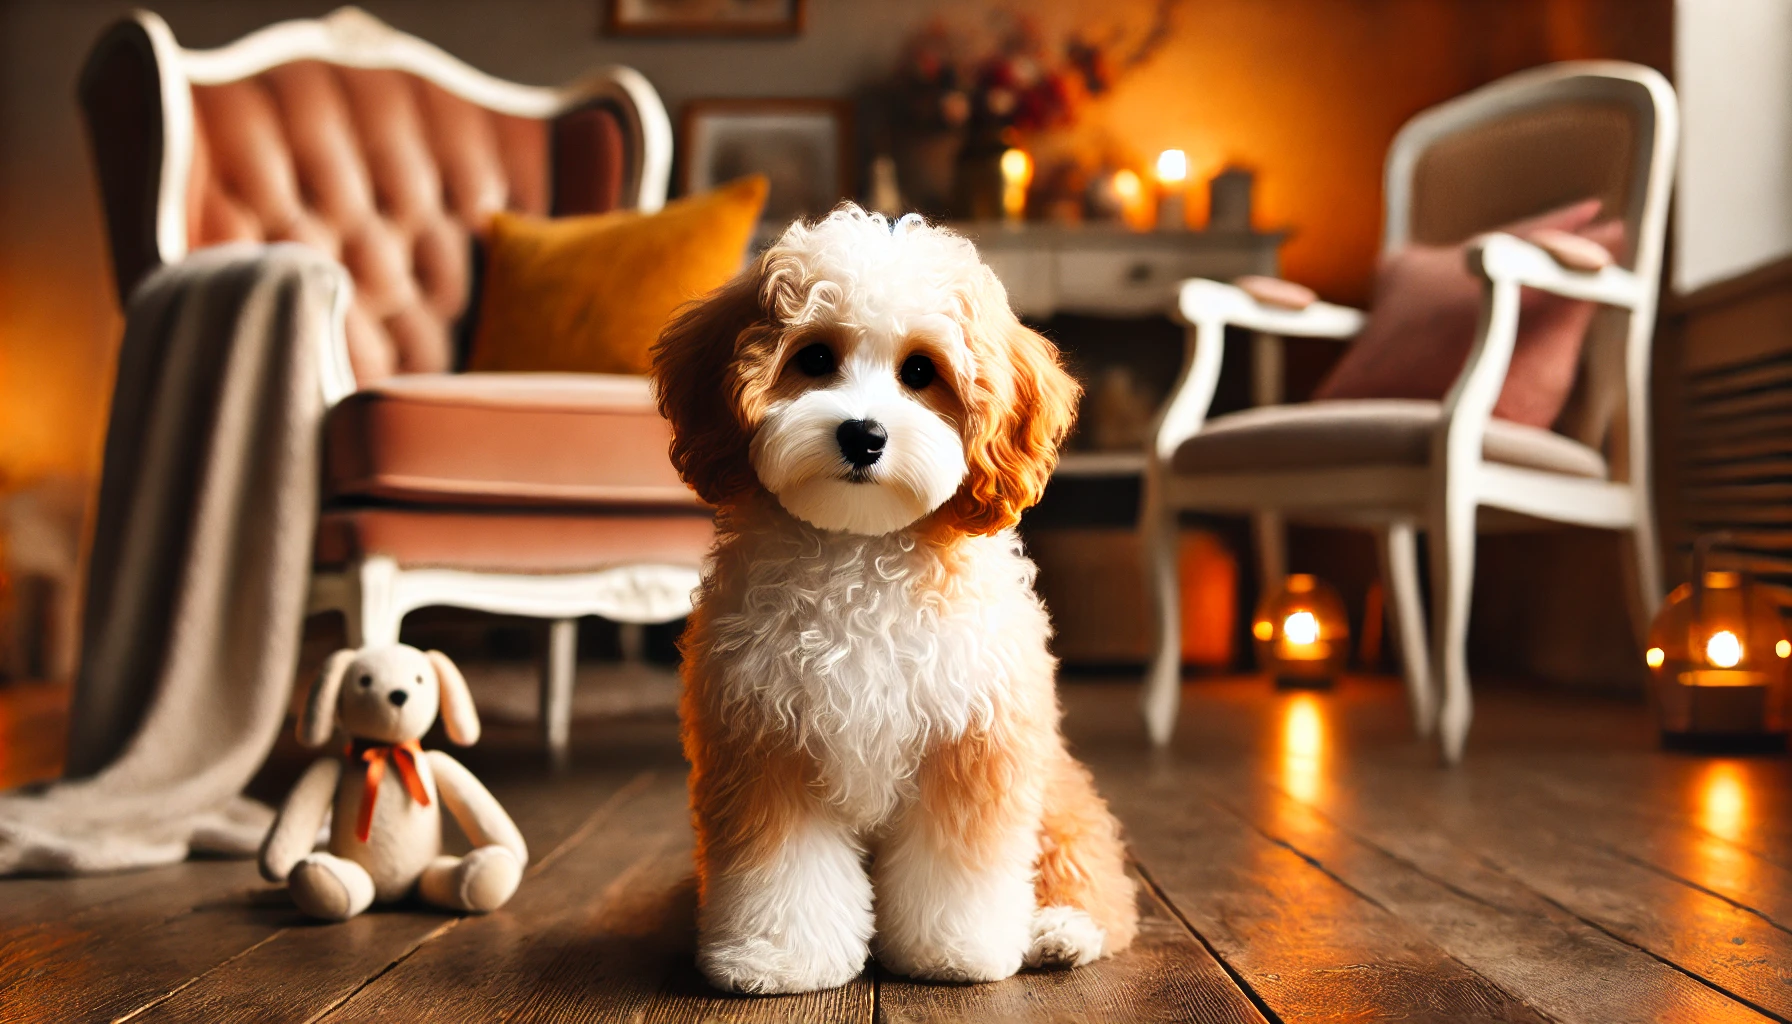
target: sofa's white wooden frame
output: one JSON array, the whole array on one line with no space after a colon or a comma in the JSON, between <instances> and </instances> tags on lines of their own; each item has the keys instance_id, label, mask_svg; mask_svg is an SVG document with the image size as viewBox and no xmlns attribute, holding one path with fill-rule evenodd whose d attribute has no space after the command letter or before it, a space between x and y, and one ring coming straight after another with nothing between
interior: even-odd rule
<instances>
[{"instance_id":1,"label":"sofa's white wooden frame","mask_svg":"<svg viewBox=\"0 0 1792 1024\"><path fill-rule=\"evenodd\" d=\"M343 7L323 18L280 22L213 50L182 49L165 20L145 10L132 13L152 44L159 72L165 136L154 233L161 263L172 264L187 255L186 183L194 154L195 124L190 86L232 82L295 60L314 60L360 68L389 68L415 74L481 107L512 115L544 119L598 100L611 103L640 161L624 184L624 206L654 212L665 203L673 149L673 132L661 99L643 75L622 65L601 69L560 87L527 86L495 78L355 7ZM389 557L374 555L339 570L313 573L308 612L341 612L350 645L396 643L404 616L417 608L438 605L551 619L542 690L543 732L556 764L565 760L576 654L576 616L598 615L624 624L624 653L640 652L640 625L670 621L688 614L700 567L692 565L633 564L588 573L518 574L401 567ZM324 402L330 408L356 389L346 344L345 319L352 298L351 283L337 292L329 335L318 347Z\"/></svg>"},{"instance_id":2,"label":"sofa's white wooden frame","mask_svg":"<svg viewBox=\"0 0 1792 1024\"><path fill-rule=\"evenodd\" d=\"M1281 336L1348 339L1362 330L1364 315L1322 302L1298 311L1265 307L1234 286L1195 279L1182 285L1177 309L1188 327L1184 369L1157 421L1148 455L1143 516L1158 641L1142 700L1151 739L1165 745L1173 732L1180 696L1180 616L1174 540L1176 517L1182 509L1256 515L1267 584L1281 577L1281 517L1364 526L1377 532L1415 727L1424 736L1437 724L1446 761L1460 759L1472 714L1465 650L1478 509L1622 531L1629 536L1635 594L1633 613L1645 623L1661 601L1661 584L1650 490L1649 413L1650 355L1678 125L1676 99L1669 83L1652 69L1618 62L1570 62L1519 73L1418 115L1398 133L1386 164L1384 254L1408 244L1414 169L1430 144L1464 129L1535 105L1590 100L1631 105L1640 124L1629 220L1638 226L1633 266L1583 273L1565 269L1540 249L1507 234L1488 235L1469 246L1469 269L1485 282L1484 308L1471 355L1446 397L1427 467L1379 466L1292 472L1178 475L1169 466L1179 445L1202 430L1219 375L1227 325L1256 331L1260 367L1279 368ZM1614 479L1594 480L1482 461L1482 440L1516 341L1520 288L1526 286L1627 310L1620 432L1625 456ZM1417 572L1416 533L1427 531L1434 603L1429 644ZM1258 377L1258 401L1276 401L1277 386ZM1433 678L1442 682L1441 708L1433 692Z\"/></svg>"}]
</instances>

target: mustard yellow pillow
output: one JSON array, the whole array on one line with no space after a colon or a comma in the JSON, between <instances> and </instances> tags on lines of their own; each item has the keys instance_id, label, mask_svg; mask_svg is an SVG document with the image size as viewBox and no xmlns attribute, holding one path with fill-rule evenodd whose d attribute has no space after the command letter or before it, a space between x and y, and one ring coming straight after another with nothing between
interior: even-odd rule
<instances>
[{"instance_id":1,"label":"mustard yellow pillow","mask_svg":"<svg viewBox=\"0 0 1792 1024\"><path fill-rule=\"evenodd\" d=\"M673 201L653 215L627 211L556 219L497 213L490 228L478 320L468 367L472 371L545 371L644 374L649 370L651 347L676 308L726 283L738 270L767 194L767 179L756 175L731 182L712 191Z\"/></svg>"}]
</instances>

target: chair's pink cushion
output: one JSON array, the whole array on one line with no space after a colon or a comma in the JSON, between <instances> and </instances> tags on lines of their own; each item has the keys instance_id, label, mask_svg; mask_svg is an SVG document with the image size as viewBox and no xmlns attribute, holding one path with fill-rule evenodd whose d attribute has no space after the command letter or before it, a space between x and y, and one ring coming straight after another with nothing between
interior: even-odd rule
<instances>
[{"instance_id":1,"label":"chair's pink cushion","mask_svg":"<svg viewBox=\"0 0 1792 1024\"><path fill-rule=\"evenodd\" d=\"M714 522L708 515L555 513L546 511L409 509L371 507L326 511L319 521L315 545L315 565L327 568L342 567L374 555L388 556L405 568L428 567L502 573L555 573L596 571L622 565L658 564L699 567L713 544Z\"/></svg>"},{"instance_id":2,"label":"chair's pink cushion","mask_svg":"<svg viewBox=\"0 0 1792 1024\"><path fill-rule=\"evenodd\" d=\"M327 499L368 499L416 504L591 507L699 506L696 496L680 479L669 459L670 427L657 410L645 377L593 374L401 374L351 394L328 414L325 432L325 493Z\"/></svg>"},{"instance_id":3,"label":"chair's pink cushion","mask_svg":"<svg viewBox=\"0 0 1792 1024\"><path fill-rule=\"evenodd\" d=\"M1314 399L1394 398L1440 400L1463 369L1473 342L1481 301L1481 286L1465 267L1465 244L1443 247L1412 244L1384 258L1378 271L1374 300L1366 327L1316 392ZM1522 292L1519 334L1502 391L1492 414L1499 418L1544 429L1552 425L1563 409L1573 387L1583 343L1595 306L1527 288ZM1501 229L1522 238L1538 230L1552 229L1577 234L1618 254L1625 241L1622 221L1595 222L1602 204L1593 198Z\"/></svg>"}]
</instances>

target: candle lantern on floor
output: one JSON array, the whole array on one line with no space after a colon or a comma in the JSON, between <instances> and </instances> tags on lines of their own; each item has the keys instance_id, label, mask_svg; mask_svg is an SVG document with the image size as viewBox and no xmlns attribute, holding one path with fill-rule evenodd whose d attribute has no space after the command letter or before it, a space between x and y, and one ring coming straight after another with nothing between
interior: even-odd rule
<instances>
[{"instance_id":1,"label":"candle lantern on floor","mask_svg":"<svg viewBox=\"0 0 1792 1024\"><path fill-rule=\"evenodd\" d=\"M1742 572L1709 570L1706 565L1710 549L1722 538L1701 537L1695 547L1692 579L1672 591L1652 624L1645 660L1651 671L1664 744L1670 748L1722 750L1783 748L1787 734L1788 668L1792 661L1792 645L1779 606Z\"/></svg>"},{"instance_id":2,"label":"candle lantern on floor","mask_svg":"<svg viewBox=\"0 0 1792 1024\"><path fill-rule=\"evenodd\" d=\"M1297 688L1328 688L1344 667L1348 655L1349 626L1343 603L1334 589L1309 573L1289 575L1281 586L1260 600L1252 626L1260 666L1273 675L1279 686Z\"/></svg>"}]
</instances>

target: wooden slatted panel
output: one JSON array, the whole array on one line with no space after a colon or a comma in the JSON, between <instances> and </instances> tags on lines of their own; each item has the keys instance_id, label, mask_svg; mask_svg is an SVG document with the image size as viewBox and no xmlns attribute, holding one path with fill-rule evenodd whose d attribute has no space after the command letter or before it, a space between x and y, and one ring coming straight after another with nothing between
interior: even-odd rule
<instances>
[{"instance_id":1,"label":"wooden slatted panel","mask_svg":"<svg viewBox=\"0 0 1792 1024\"><path fill-rule=\"evenodd\" d=\"M1761 582L1775 588L1792 588L1792 352L1780 352L1693 372L1685 381L1683 438L1677 470L1681 485L1682 553L1700 533L1728 530L1734 533L1733 557Z\"/></svg>"}]
</instances>

